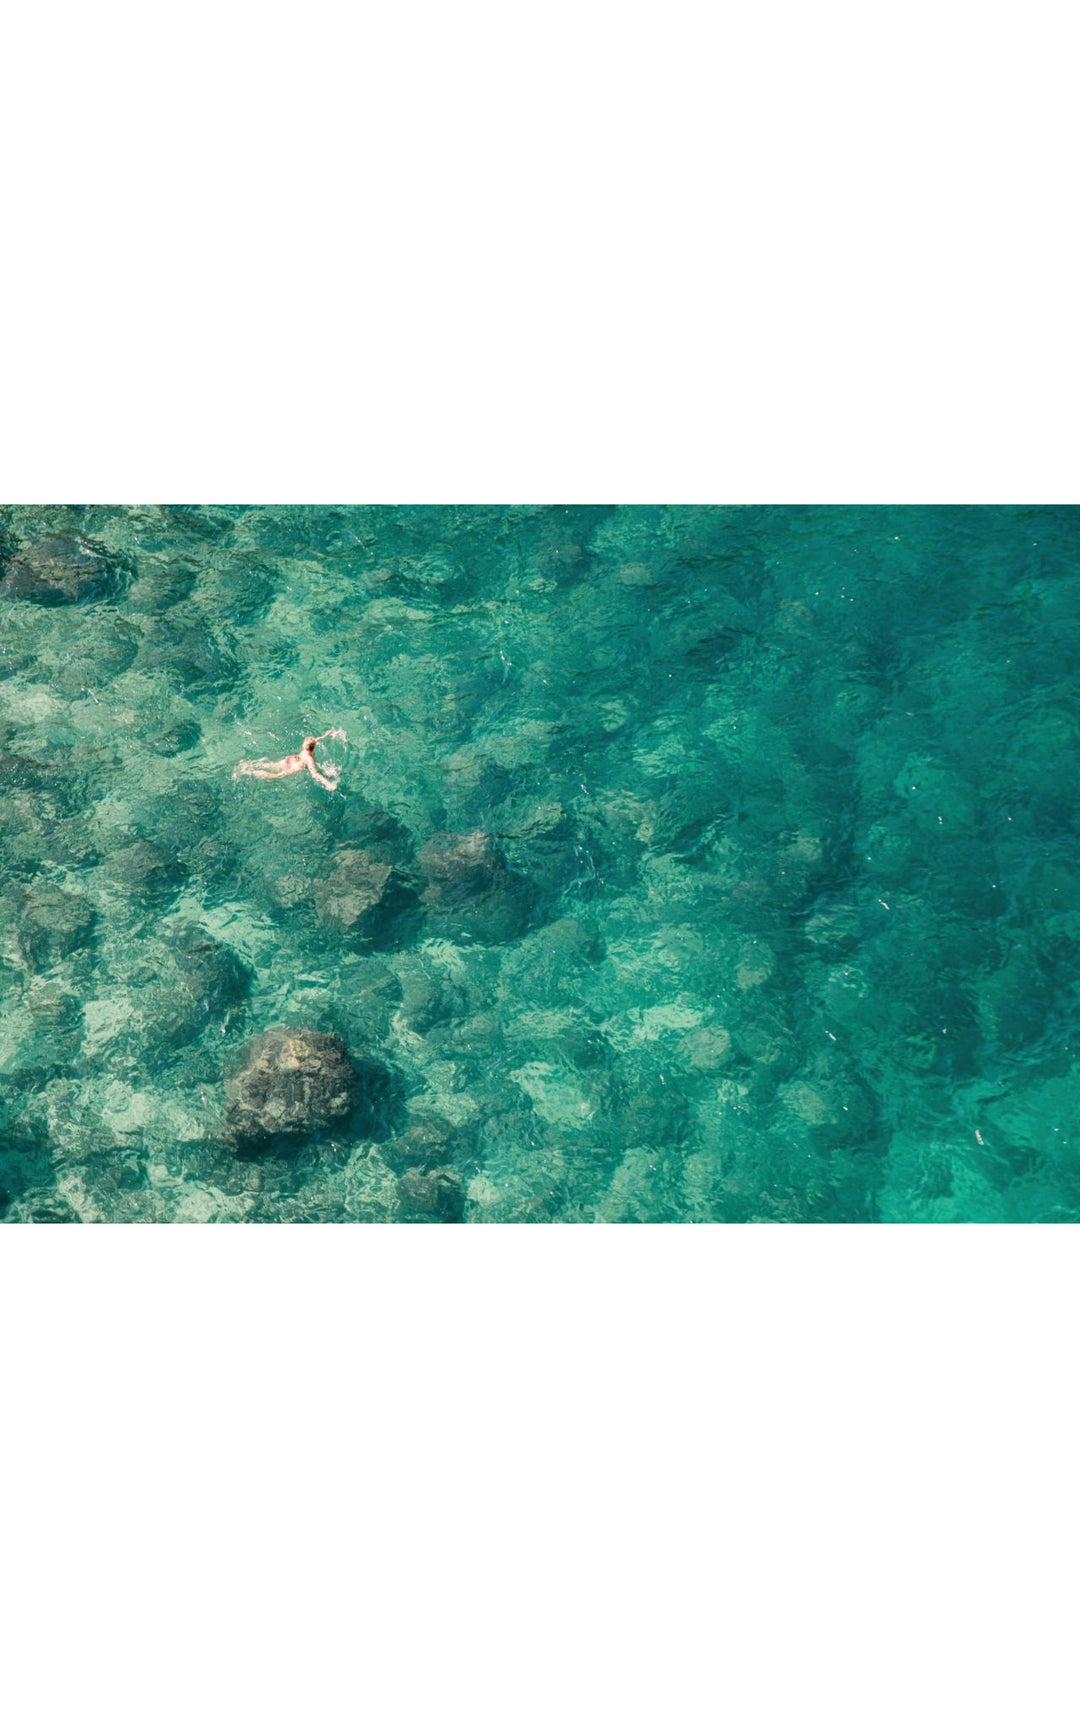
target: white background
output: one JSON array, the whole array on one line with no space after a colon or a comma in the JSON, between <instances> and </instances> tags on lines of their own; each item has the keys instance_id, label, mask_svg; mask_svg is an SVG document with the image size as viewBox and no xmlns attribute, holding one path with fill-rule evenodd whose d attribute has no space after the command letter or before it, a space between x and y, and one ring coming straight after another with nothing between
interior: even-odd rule
<instances>
[{"instance_id":1,"label":"white background","mask_svg":"<svg viewBox=\"0 0 1080 1728\"><path fill-rule=\"evenodd\" d=\"M1075 46L1065 5L686 4L215 5L43 4L4 15L0 105L0 497L6 501L1076 501L1078 395ZM517 1228L461 1231L396 1228L8 1230L0 1235L0 1597L6 1719L19 1728L58 1724L579 1724L1051 1724L1075 1721L1077 1246L1069 1229Z\"/></svg>"}]
</instances>

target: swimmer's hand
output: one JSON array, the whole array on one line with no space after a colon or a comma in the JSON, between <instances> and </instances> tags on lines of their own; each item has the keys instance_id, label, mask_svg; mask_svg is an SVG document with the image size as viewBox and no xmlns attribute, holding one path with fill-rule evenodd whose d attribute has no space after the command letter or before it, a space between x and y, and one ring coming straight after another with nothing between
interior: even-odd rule
<instances>
[{"instance_id":1,"label":"swimmer's hand","mask_svg":"<svg viewBox=\"0 0 1080 1728\"><path fill-rule=\"evenodd\" d=\"M311 775L319 784L332 791L337 790L339 771L334 764L328 764L325 771L320 771L310 759L307 764L308 770Z\"/></svg>"},{"instance_id":2,"label":"swimmer's hand","mask_svg":"<svg viewBox=\"0 0 1080 1728\"><path fill-rule=\"evenodd\" d=\"M280 778L307 770L316 781L326 789L332 791L337 790L340 768L335 763L327 763L323 771L316 766L314 751L321 739L313 736L305 738L302 750L276 762L265 758L240 761L233 772L233 779L246 775L264 779ZM325 734L321 738L332 736L345 739L344 731L336 728Z\"/></svg>"}]
</instances>

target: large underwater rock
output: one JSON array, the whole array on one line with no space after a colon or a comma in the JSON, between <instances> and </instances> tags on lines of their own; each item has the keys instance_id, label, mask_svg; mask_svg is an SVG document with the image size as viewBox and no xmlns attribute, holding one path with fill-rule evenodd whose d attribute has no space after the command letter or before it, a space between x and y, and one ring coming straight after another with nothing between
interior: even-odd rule
<instances>
[{"instance_id":1,"label":"large underwater rock","mask_svg":"<svg viewBox=\"0 0 1080 1728\"><path fill-rule=\"evenodd\" d=\"M155 617L147 621L138 657L138 668L156 678L165 677L177 690L200 692L224 689L232 685L238 676L237 662L227 646L219 639L222 632L208 629L204 616L176 609L166 617Z\"/></svg>"},{"instance_id":2,"label":"large underwater rock","mask_svg":"<svg viewBox=\"0 0 1080 1728\"><path fill-rule=\"evenodd\" d=\"M125 893L159 902L169 899L177 892L187 875L184 865L175 855L152 842L139 840L115 851L106 859L105 870L110 880Z\"/></svg>"},{"instance_id":3,"label":"large underwater rock","mask_svg":"<svg viewBox=\"0 0 1080 1728\"><path fill-rule=\"evenodd\" d=\"M184 922L171 925L164 932L169 948L168 957L148 953L144 967L133 980L142 998L142 1024L147 1049L154 1052L175 1051L198 1040L208 1028L230 1023L241 1011L251 988L252 972L232 949L197 925Z\"/></svg>"},{"instance_id":4,"label":"large underwater rock","mask_svg":"<svg viewBox=\"0 0 1080 1728\"><path fill-rule=\"evenodd\" d=\"M28 791L36 795L45 794L52 800L55 808L67 808L76 801L77 789L70 766L0 748L0 795L6 803L13 792Z\"/></svg>"},{"instance_id":5,"label":"large underwater rock","mask_svg":"<svg viewBox=\"0 0 1080 1728\"><path fill-rule=\"evenodd\" d=\"M346 800L333 808L333 831L335 843L344 848L358 848L374 858L407 871L414 861L414 847L411 833L399 819L383 809L358 804L354 806Z\"/></svg>"},{"instance_id":6,"label":"large underwater rock","mask_svg":"<svg viewBox=\"0 0 1080 1728\"><path fill-rule=\"evenodd\" d=\"M160 557L142 563L139 575L129 589L126 600L127 610L139 613L159 614L190 597L197 575L197 567L193 560L180 556Z\"/></svg>"},{"instance_id":7,"label":"large underwater rock","mask_svg":"<svg viewBox=\"0 0 1080 1728\"><path fill-rule=\"evenodd\" d=\"M416 903L414 897L391 863L359 848L347 848L336 853L331 871L314 884L314 900L319 917L354 945L367 945L389 934L390 920Z\"/></svg>"},{"instance_id":8,"label":"large underwater rock","mask_svg":"<svg viewBox=\"0 0 1080 1728\"><path fill-rule=\"evenodd\" d=\"M248 1041L241 1049L239 1066L226 1080L225 1120L227 1136L238 1150L256 1149L280 1138L303 1139L345 1123L359 1101L360 1078L340 1037L308 1029L278 1026Z\"/></svg>"},{"instance_id":9,"label":"large underwater rock","mask_svg":"<svg viewBox=\"0 0 1080 1728\"><path fill-rule=\"evenodd\" d=\"M460 1131L442 1117L432 1113L410 1117L403 1126L401 1132L381 1147L382 1159L398 1176L411 1169L421 1169L429 1174L439 1168L447 1167L461 1138Z\"/></svg>"},{"instance_id":10,"label":"large underwater rock","mask_svg":"<svg viewBox=\"0 0 1080 1728\"><path fill-rule=\"evenodd\" d=\"M29 970L37 971L88 945L94 922L94 911L88 901L47 882L36 882L24 891L19 903L16 926L18 946L22 959Z\"/></svg>"},{"instance_id":11,"label":"large underwater rock","mask_svg":"<svg viewBox=\"0 0 1080 1728\"><path fill-rule=\"evenodd\" d=\"M466 1017L469 1010L469 995L461 984L444 977L434 977L426 973L418 973L407 977L402 992L402 1011L409 1028L414 1033L425 1036L435 1028Z\"/></svg>"},{"instance_id":12,"label":"large underwater rock","mask_svg":"<svg viewBox=\"0 0 1080 1728\"><path fill-rule=\"evenodd\" d=\"M78 868L98 861L99 855L87 831L87 824L74 816L63 820L55 815L55 807L47 795L8 791L0 784L0 875L38 879L44 857L54 867Z\"/></svg>"},{"instance_id":13,"label":"large underwater rock","mask_svg":"<svg viewBox=\"0 0 1080 1728\"><path fill-rule=\"evenodd\" d=\"M422 1223L457 1223L463 1220L465 1206L465 1193L462 1181L456 1171L446 1168L427 1170L412 1167L398 1178L396 1186L397 1215L400 1221Z\"/></svg>"},{"instance_id":14,"label":"large underwater rock","mask_svg":"<svg viewBox=\"0 0 1080 1728\"><path fill-rule=\"evenodd\" d=\"M422 848L419 861L427 883L420 897L432 924L453 938L493 943L511 940L526 929L535 895L531 882L514 871L490 835L480 829L468 834L446 833L434 835Z\"/></svg>"},{"instance_id":15,"label":"large underwater rock","mask_svg":"<svg viewBox=\"0 0 1080 1728\"><path fill-rule=\"evenodd\" d=\"M246 964L225 944L214 938L197 925L183 925L170 930L170 939L173 943L184 990L198 1001L206 1001L212 1010L222 1010L241 1001L250 989L251 973Z\"/></svg>"},{"instance_id":16,"label":"large underwater rock","mask_svg":"<svg viewBox=\"0 0 1080 1728\"><path fill-rule=\"evenodd\" d=\"M182 718L168 722L155 731L146 732L141 741L158 756L171 757L194 748L202 737L201 726L192 718Z\"/></svg>"},{"instance_id":17,"label":"large underwater rock","mask_svg":"<svg viewBox=\"0 0 1080 1728\"><path fill-rule=\"evenodd\" d=\"M102 688L129 668L135 659L139 647L137 630L113 608L81 620L75 640L68 640L60 654L52 653L49 674L50 684L57 693L73 699Z\"/></svg>"},{"instance_id":18,"label":"large underwater rock","mask_svg":"<svg viewBox=\"0 0 1080 1728\"><path fill-rule=\"evenodd\" d=\"M24 546L6 559L1 586L4 594L50 606L73 604L92 599L107 598L119 587L119 573L114 563L102 549L80 535L57 535L43 538Z\"/></svg>"},{"instance_id":19,"label":"large underwater rock","mask_svg":"<svg viewBox=\"0 0 1080 1728\"><path fill-rule=\"evenodd\" d=\"M577 898L599 892L600 876L593 850L574 816L557 800L544 800L528 811L520 833L520 843L516 853L535 889L554 905L565 892L573 891ZM507 825L517 828L516 820Z\"/></svg>"}]
</instances>

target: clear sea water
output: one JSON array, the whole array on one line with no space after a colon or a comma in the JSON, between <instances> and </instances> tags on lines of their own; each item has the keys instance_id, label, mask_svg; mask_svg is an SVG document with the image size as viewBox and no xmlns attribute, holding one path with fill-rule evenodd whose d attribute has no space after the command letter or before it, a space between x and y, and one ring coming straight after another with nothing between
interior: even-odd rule
<instances>
[{"instance_id":1,"label":"clear sea water","mask_svg":"<svg viewBox=\"0 0 1080 1728\"><path fill-rule=\"evenodd\" d=\"M0 511L0 563L51 537L86 543L109 570L108 591L53 606L17 590L0 596L0 1215L7 1221L1065 1221L1080 1218L1078 655L1080 648L1080 512L1070 508L13 508ZM382 1089L379 1111L241 1155L225 1130L225 1085L251 1038L279 1025L335 1034ZM277 782L232 778L239 758L283 755L332 726L348 735L321 748L342 770L333 794L303 775ZM356 853L392 865L395 890L366 923L338 915ZM441 848L471 859L448 897L429 865Z\"/></svg>"}]
</instances>

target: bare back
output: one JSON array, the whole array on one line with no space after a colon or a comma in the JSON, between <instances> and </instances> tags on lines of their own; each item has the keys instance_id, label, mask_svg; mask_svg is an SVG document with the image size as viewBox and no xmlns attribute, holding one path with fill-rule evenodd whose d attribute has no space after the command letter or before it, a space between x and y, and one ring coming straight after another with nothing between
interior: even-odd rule
<instances>
[{"instance_id":1,"label":"bare back","mask_svg":"<svg viewBox=\"0 0 1080 1728\"><path fill-rule=\"evenodd\" d=\"M265 779L283 778L307 770L320 785L331 791L337 788L340 770L334 764L328 764L325 771L319 769L315 760L315 750L321 738L309 737L304 740L301 751L277 760L263 758L240 761L234 770L234 778L242 775ZM321 736L340 735L335 728L333 734L327 733Z\"/></svg>"}]
</instances>

